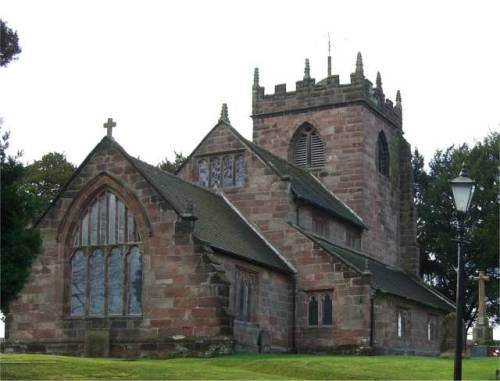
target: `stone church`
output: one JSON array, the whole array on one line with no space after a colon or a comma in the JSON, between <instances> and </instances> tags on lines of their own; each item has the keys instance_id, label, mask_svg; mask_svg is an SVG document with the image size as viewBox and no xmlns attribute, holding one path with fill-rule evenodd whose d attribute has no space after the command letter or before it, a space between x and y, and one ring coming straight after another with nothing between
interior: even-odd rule
<instances>
[{"instance_id":1,"label":"stone church","mask_svg":"<svg viewBox=\"0 0 500 381\"><path fill-rule=\"evenodd\" d=\"M455 305L420 280L410 147L403 136L401 95L397 93L395 103L385 97L379 73L374 86L365 76L360 53L349 83L340 83L338 75L332 75L329 56L327 77L318 82L311 76L307 59L303 77L290 92L283 83L275 86L274 93L267 93L259 82L259 71L255 69L252 91L253 140L245 139L231 124L225 104L218 121L174 176L129 155L111 134L112 120L107 121L108 133L89 154L36 225L44 238L42 251L33 264L31 276L18 299L12 303L7 320L6 350L122 357L188 355L275 351L439 354L444 334L443 321Z\"/></svg>"}]
</instances>

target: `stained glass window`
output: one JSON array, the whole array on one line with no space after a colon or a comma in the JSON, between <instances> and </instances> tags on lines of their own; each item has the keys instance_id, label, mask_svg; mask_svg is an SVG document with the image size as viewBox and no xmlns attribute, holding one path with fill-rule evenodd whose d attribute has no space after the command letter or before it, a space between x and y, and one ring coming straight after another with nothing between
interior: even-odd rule
<instances>
[{"instance_id":1,"label":"stained glass window","mask_svg":"<svg viewBox=\"0 0 500 381\"><path fill-rule=\"evenodd\" d=\"M102 315L104 312L104 261L103 254L101 250L97 250L91 255L89 263L90 268L89 272L90 300L90 306L89 313L92 315Z\"/></svg>"},{"instance_id":2,"label":"stained glass window","mask_svg":"<svg viewBox=\"0 0 500 381\"><path fill-rule=\"evenodd\" d=\"M245 177L245 164L243 155L237 155L235 161L235 186L239 187L244 185Z\"/></svg>"},{"instance_id":3,"label":"stained glass window","mask_svg":"<svg viewBox=\"0 0 500 381\"><path fill-rule=\"evenodd\" d=\"M123 314L123 287L124 279L123 258L120 249L115 247L112 250L108 260L108 314Z\"/></svg>"},{"instance_id":4,"label":"stained glass window","mask_svg":"<svg viewBox=\"0 0 500 381\"><path fill-rule=\"evenodd\" d=\"M142 282L142 269L141 256L139 251L137 247L133 247L130 252L127 259L128 275L128 314L140 314L142 310L141 304Z\"/></svg>"},{"instance_id":5,"label":"stained glass window","mask_svg":"<svg viewBox=\"0 0 500 381\"><path fill-rule=\"evenodd\" d=\"M71 316L80 316L84 315L85 311L85 294L86 276L85 272L86 268L86 259L84 254L82 250L78 250L72 258L71 261L71 313L70 311Z\"/></svg>"},{"instance_id":6,"label":"stained glass window","mask_svg":"<svg viewBox=\"0 0 500 381\"><path fill-rule=\"evenodd\" d=\"M70 296L70 316L97 316L131 314L138 315L142 310L141 303L142 273L141 254L139 246L140 236L134 214L123 201L110 192L102 192L84 211L83 216L74 229L71 245L76 250L70 262L71 269ZM126 300L127 309L123 307Z\"/></svg>"},{"instance_id":7,"label":"stained glass window","mask_svg":"<svg viewBox=\"0 0 500 381\"><path fill-rule=\"evenodd\" d=\"M209 172L208 163L207 161L203 159L198 162L198 181L199 185L203 187L208 188L209 184Z\"/></svg>"},{"instance_id":8,"label":"stained glass window","mask_svg":"<svg viewBox=\"0 0 500 381\"><path fill-rule=\"evenodd\" d=\"M233 158L230 156L225 156L223 159L223 186L226 187L230 187L234 185L233 182Z\"/></svg>"},{"instance_id":9,"label":"stained glass window","mask_svg":"<svg viewBox=\"0 0 500 381\"><path fill-rule=\"evenodd\" d=\"M218 158L212 158L210 162L210 186L213 188L220 188L221 184L221 168L220 159Z\"/></svg>"}]
</instances>

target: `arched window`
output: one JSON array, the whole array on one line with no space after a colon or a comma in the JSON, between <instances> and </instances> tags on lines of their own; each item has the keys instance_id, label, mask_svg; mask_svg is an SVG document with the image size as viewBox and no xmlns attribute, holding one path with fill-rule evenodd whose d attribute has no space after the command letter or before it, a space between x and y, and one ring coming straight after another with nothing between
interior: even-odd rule
<instances>
[{"instance_id":1,"label":"arched window","mask_svg":"<svg viewBox=\"0 0 500 381\"><path fill-rule=\"evenodd\" d=\"M239 187L244 185L245 177L245 163L243 155L237 155L235 161L235 186Z\"/></svg>"},{"instance_id":2,"label":"arched window","mask_svg":"<svg viewBox=\"0 0 500 381\"><path fill-rule=\"evenodd\" d=\"M221 184L221 165L219 157L211 159L210 164L210 186L213 188L220 188Z\"/></svg>"},{"instance_id":3,"label":"arched window","mask_svg":"<svg viewBox=\"0 0 500 381\"><path fill-rule=\"evenodd\" d=\"M302 168L317 168L322 167L325 163L325 145L315 128L311 125L305 122L297 131L292 139L290 150L290 157L294 164Z\"/></svg>"},{"instance_id":4,"label":"arched window","mask_svg":"<svg viewBox=\"0 0 500 381\"><path fill-rule=\"evenodd\" d=\"M78 250L74 255L71 260L71 301L70 312L72 316L80 316L84 315L85 311L85 302L86 274L86 259L83 250Z\"/></svg>"},{"instance_id":5,"label":"arched window","mask_svg":"<svg viewBox=\"0 0 500 381\"><path fill-rule=\"evenodd\" d=\"M225 187L229 187L233 186L233 158L230 156L224 156L223 161L223 186Z\"/></svg>"},{"instance_id":6,"label":"arched window","mask_svg":"<svg viewBox=\"0 0 500 381\"><path fill-rule=\"evenodd\" d=\"M376 156L377 164L378 171L385 176L389 176L389 152L387 142L385 135L383 131L381 131L378 136L377 145L377 152Z\"/></svg>"},{"instance_id":7,"label":"arched window","mask_svg":"<svg viewBox=\"0 0 500 381\"><path fill-rule=\"evenodd\" d=\"M203 159L198 162L198 181L199 185L203 187L208 188L209 184L209 171L208 164L207 160Z\"/></svg>"},{"instance_id":8,"label":"arched window","mask_svg":"<svg viewBox=\"0 0 500 381\"><path fill-rule=\"evenodd\" d=\"M317 326L318 324L318 304L317 300L315 296L313 296L309 298L308 307L308 325L311 326Z\"/></svg>"},{"instance_id":9,"label":"arched window","mask_svg":"<svg viewBox=\"0 0 500 381\"><path fill-rule=\"evenodd\" d=\"M332 304L332 300L329 294L325 294L323 297L322 304L322 325L332 325L333 319L332 313L333 311Z\"/></svg>"},{"instance_id":10,"label":"arched window","mask_svg":"<svg viewBox=\"0 0 500 381\"><path fill-rule=\"evenodd\" d=\"M74 254L70 260L71 274L71 289L70 312L71 316L97 316L130 314L134 315L141 314L142 273L141 246L141 240L133 213L127 207L123 201L110 192L102 192L89 206L75 228L72 239ZM124 311L125 299L128 307Z\"/></svg>"}]
</instances>

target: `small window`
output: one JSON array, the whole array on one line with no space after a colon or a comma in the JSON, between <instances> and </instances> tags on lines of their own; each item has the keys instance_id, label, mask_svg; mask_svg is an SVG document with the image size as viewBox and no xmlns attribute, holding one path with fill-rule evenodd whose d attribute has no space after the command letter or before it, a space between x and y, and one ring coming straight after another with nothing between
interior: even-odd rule
<instances>
[{"instance_id":1,"label":"small window","mask_svg":"<svg viewBox=\"0 0 500 381\"><path fill-rule=\"evenodd\" d=\"M256 274L242 270L238 270L236 274L236 313L238 321L250 322L252 319L252 310L254 302L255 296L256 278Z\"/></svg>"},{"instance_id":2,"label":"small window","mask_svg":"<svg viewBox=\"0 0 500 381\"><path fill-rule=\"evenodd\" d=\"M329 294L325 294L323 297L322 304L322 325L332 325L333 319L332 313L333 311L332 300Z\"/></svg>"},{"instance_id":3,"label":"small window","mask_svg":"<svg viewBox=\"0 0 500 381\"><path fill-rule=\"evenodd\" d=\"M407 333L407 326L406 328L407 322L407 315L406 311L400 310L398 311L397 312L397 336L401 338L405 337Z\"/></svg>"},{"instance_id":4,"label":"small window","mask_svg":"<svg viewBox=\"0 0 500 381\"><path fill-rule=\"evenodd\" d=\"M202 159L198 161L198 185L205 188L210 187L214 189L225 187L223 188L240 187L244 185L245 177L245 163L243 154L225 154L227 155L213 157L206 159Z\"/></svg>"},{"instance_id":5,"label":"small window","mask_svg":"<svg viewBox=\"0 0 500 381\"><path fill-rule=\"evenodd\" d=\"M385 176L389 176L389 152L387 142L385 135L383 131L381 131L378 136L377 145L377 156L376 154L377 162L377 167L379 172Z\"/></svg>"},{"instance_id":6,"label":"small window","mask_svg":"<svg viewBox=\"0 0 500 381\"><path fill-rule=\"evenodd\" d=\"M318 324L318 302L315 296L311 296L309 299L308 306L308 322L309 326L317 326Z\"/></svg>"},{"instance_id":7,"label":"small window","mask_svg":"<svg viewBox=\"0 0 500 381\"><path fill-rule=\"evenodd\" d=\"M324 214L317 211L313 210L312 217L312 222L313 232L324 237L328 237L329 233L329 230L328 219Z\"/></svg>"},{"instance_id":8,"label":"small window","mask_svg":"<svg viewBox=\"0 0 500 381\"><path fill-rule=\"evenodd\" d=\"M316 130L312 125L305 122L297 131L291 141L290 154L290 158L294 164L302 168L321 168L325 163L325 145L323 141Z\"/></svg>"},{"instance_id":9,"label":"small window","mask_svg":"<svg viewBox=\"0 0 500 381\"><path fill-rule=\"evenodd\" d=\"M427 339L428 341L432 341L436 339L438 337L436 320L435 316L431 316L428 318L427 325Z\"/></svg>"}]
</instances>

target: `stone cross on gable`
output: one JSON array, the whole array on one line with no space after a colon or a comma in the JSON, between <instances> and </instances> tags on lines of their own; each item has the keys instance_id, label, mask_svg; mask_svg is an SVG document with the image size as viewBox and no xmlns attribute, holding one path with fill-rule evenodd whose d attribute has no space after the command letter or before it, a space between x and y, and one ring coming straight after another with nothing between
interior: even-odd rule
<instances>
[{"instance_id":1,"label":"stone cross on gable","mask_svg":"<svg viewBox=\"0 0 500 381\"><path fill-rule=\"evenodd\" d=\"M108 118L107 122L103 124L103 127L107 129L107 136L108 138L112 138L112 128L116 127L116 122L114 122L112 118Z\"/></svg>"},{"instance_id":2,"label":"stone cross on gable","mask_svg":"<svg viewBox=\"0 0 500 381\"><path fill-rule=\"evenodd\" d=\"M483 323L485 319L486 316L485 311L485 281L489 281L489 277L485 275L484 271L479 271L479 276L473 279L478 281L479 290L478 299L478 322Z\"/></svg>"}]
</instances>

